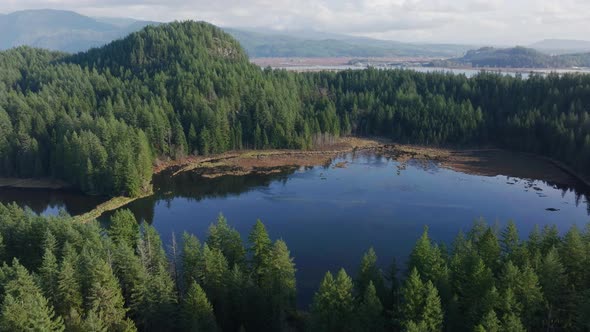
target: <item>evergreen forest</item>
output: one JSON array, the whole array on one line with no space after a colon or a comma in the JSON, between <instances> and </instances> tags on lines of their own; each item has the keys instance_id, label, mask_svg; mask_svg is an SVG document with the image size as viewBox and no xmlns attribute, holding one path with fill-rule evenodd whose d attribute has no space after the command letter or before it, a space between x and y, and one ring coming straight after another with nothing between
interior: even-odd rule
<instances>
[{"instance_id":1,"label":"evergreen forest","mask_svg":"<svg viewBox=\"0 0 590 332\"><path fill-rule=\"evenodd\" d=\"M235 39L208 23L178 22L146 28L105 46L74 55L24 47L0 52L0 177L61 179L88 194L138 196L150 191L154 165L162 161L243 149L312 149L344 136L385 137L397 142L434 146L469 147L491 146L548 156L582 175L590 175L590 75L570 74L531 75L525 78L483 72L475 76L374 69L311 73L299 73L260 68L250 63L247 55ZM0 331L418 331L422 332L449 331L590 331L590 229L573 227L563 235L556 227L537 228L524 240L513 223L501 228L478 221L450 245L434 243L425 229L408 258L398 263L378 261L377 253L368 247L356 271L327 271L309 307L297 307L296 263L284 241L270 239L264 224L258 220L245 240L221 214L201 240L192 234L172 234L171 246L167 248L153 226L138 222L129 210L115 211L105 228L97 222L80 223L64 213L54 216L39 216L14 204L0 206Z\"/></svg>"},{"instance_id":2,"label":"evergreen forest","mask_svg":"<svg viewBox=\"0 0 590 332\"><path fill-rule=\"evenodd\" d=\"M468 78L462 75L374 69L336 72L298 73L259 68L249 62L247 55L235 39L212 25L193 22L177 22L147 28L104 46L74 55L24 47L0 52L0 177L60 179L89 194L137 196L149 191L153 165L158 161L219 153L230 150L278 148L310 149L347 135L385 137L401 143L461 147L493 146L543 155L558 160L581 174L587 174L590 167L590 76L577 74L533 75L527 78L484 73Z\"/></svg>"},{"instance_id":3,"label":"evergreen forest","mask_svg":"<svg viewBox=\"0 0 590 332\"><path fill-rule=\"evenodd\" d=\"M372 249L367 250L356 271L327 271L309 307L297 308L295 304L297 288L295 262L284 240L270 240L263 222L257 221L245 240L222 215L210 226L204 242L188 232L177 238L172 234L171 248L164 249L159 234L152 226L138 223L130 210L117 211L111 218L108 228L104 229L96 222L80 223L65 214L53 217L42 217L13 205L0 205L0 257L3 262L0 268L0 330L5 331L391 331L587 331L590 327L590 227L583 230L573 227L562 237L555 227L536 228L524 241L513 223L501 229L478 220L468 232L459 234L451 246L440 245L430 240L427 228L417 241L402 270L398 270L396 263L380 262Z\"/></svg>"}]
</instances>

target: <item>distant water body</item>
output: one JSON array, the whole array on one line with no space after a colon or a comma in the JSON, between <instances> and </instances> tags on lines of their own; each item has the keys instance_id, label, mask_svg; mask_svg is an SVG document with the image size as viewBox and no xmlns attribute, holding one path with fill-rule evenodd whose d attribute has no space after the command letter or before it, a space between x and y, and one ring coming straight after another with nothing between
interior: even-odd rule
<instances>
[{"instance_id":1,"label":"distant water body","mask_svg":"<svg viewBox=\"0 0 590 332\"><path fill-rule=\"evenodd\" d=\"M458 75L464 75L467 77L472 77L482 72L482 71L507 75L515 77L520 76L527 79L531 73L546 75L550 73L556 73L560 74L571 73L590 74L590 69L545 69L515 70L504 69L498 70L488 68L484 69L447 68L443 67L415 67L411 66L407 67L384 67L376 66L377 69L390 70L400 69L428 73L434 72L441 73L452 73ZM281 66L273 67L273 69L283 69L288 71L305 72L328 71L357 70L367 69L367 66L341 65L336 66Z\"/></svg>"}]
</instances>

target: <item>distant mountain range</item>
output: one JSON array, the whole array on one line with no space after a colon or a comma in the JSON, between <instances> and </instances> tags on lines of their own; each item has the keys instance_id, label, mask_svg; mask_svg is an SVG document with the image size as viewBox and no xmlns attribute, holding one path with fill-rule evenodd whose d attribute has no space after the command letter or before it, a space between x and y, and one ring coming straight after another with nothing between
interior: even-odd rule
<instances>
[{"instance_id":1,"label":"distant mountain range","mask_svg":"<svg viewBox=\"0 0 590 332\"><path fill-rule=\"evenodd\" d=\"M347 57L359 58L380 57L430 57L450 60L435 61L432 65L471 65L475 67L519 67L523 68L542 67L587 67L590 49L590 41L550 39L535 43L526 48L522 47L498 49L489 47L473 50L477 46L452 44L430 44L408 43L381 40L308 30L279 31L263 29L241 28L223 28L240 42L250 57L254 58L269 57ZM71 11L49 10L29 10L0 15L0 50L7 49L22 45L74 53L101 46L139 30L148 25L157 25L162 23L147 21L141 21L129 18L89 17Z\"/></svg>"},{"instance_id":2,"label":"distant mountain range","mask_svg":"<svg viewBox=\"0 0 590 332\"><path fill-rule=\"evenodd\" d=\"M313 31L278 31L259 29L247 29L225 28L225 30L236 38L246 50L250 57L392 57L396 56L439 57L444 58L462 55L473 46L444 44L418 44L387 41ZM26 10L0 16L0 49L8 49L16 46L25 45L73 53L104 45L112 40L121 38L150 24L161 24L157 22L140 21L126 18L93 18L69 11L49 10Z\"/></svg>"},{"instance_id":3,"label":"distant mountain range","mask_svg":"<svg viewBox=\"0 0 590 332\"><path fill-rule=\"evenodd\" d=\"M251 57L394 57L398 56L419 57L449 57L461 55L474 46L449 44L428 44L406 43L343 35L311 31L286 31L282 32L265 30L256 30L225 28L224 30L236 38L243 46Z\"/></svg>"},{"instance_id":4,"label":"distant mountain range","mask_svg":"<svg viewBox=\"0 0 590 332\"><path fill-rule=\"evenodd\" d=\"M475 50L469 51L462 57L433 62L432 65L446 67L463 66L497 68L561 68L584 67L590 67L590 53L550 55L531 48L520 47L508 48L501 48L485 47Z\"/></svg>"},{"instance_id":5,"label":"distant mountain range","mask_svg":"<svg viewBox=\"0 0 590 332\"><path fill-rule=\"evenodd\" d=\"M529 45L529 47L549 54L562 54L581 53L585 53L590 52L590 41L578 40L556 39L547 39L542 41Z\"/></svg>"},{"instance_id":6,"label":"distant mountain range","mask_svg":"<svg viewBox=\"0 0 590 332\"><path fill-rule=\"evenodd\" d=\"M76 52L103 45L115 39L121 38L152 23L132 20L125 24L114 24L106 20L95 19L69 11L49 10L26 10L0 16L0 49L7 49L17 46L24 45L68 52Z\"/></svg>"}]
</instances>

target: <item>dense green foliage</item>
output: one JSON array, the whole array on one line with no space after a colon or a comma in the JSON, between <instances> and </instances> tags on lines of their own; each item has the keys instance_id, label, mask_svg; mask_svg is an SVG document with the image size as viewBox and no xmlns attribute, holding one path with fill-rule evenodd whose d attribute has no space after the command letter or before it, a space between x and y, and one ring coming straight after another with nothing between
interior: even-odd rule
<instances>
[{"instance_id":1,"label":"dense green foliage","mask_svg":"<svg viewBox=\"0 0 590 332\"><path fill-rule=\"evenodd\" d=\"M526 241L522 241L513 222L501 231L478 220L466 235L460 233L450 248L431 242L426 229L414 247L407 264L407 272L400 275L394 265L386 274L380 269L375 252L371 248L363 257L354 279L342 269L335 275L327 271L307 312L295 308L296 286L294 261L284 241L271 242L263 222L255 223L244 248L244 241L222 216L209 229L207 240L202 243L193 235L185 233L179 244L173 239L171 247L166 252L154 227L145 224L139 225L128 209L115 213L106 232L95 222L82 225L66 215L42 217L13 205L0 205L0 261L0 329L10 331L303 331L587 331L590 326L590 226L582 232L574 226L562 237L555 227L536 228Z\"/></svg>"},{"instance_id":2,"label":"dense green foliage","mask_svg":"<svg viewBox=\"0 0 590 332\"><path fill-rule=\"evenodd\" d=\"M189 154L212 154L234 149L294 148L305 149L330 142L342 135L384 136L400 142L439 145L493 145L542 154L564 162L583 173L590 169L590 75L565 75L533 76L526 79L484 74L469 78L447 74L372 70L301 74L259 69L251 63L236 41L221 30L205 23L183 22L150 27L106 46L73 56L21 47L0 54L0 175L20 177L50 177L62 179L90 193L138 195L150 188L152 163L157 159L180 158Z\"/></svg>"},{"instance_id":3,"label":"dense green foliage","mask_svg":"<svg viewBox=\"0 0 590 332\"><path fill-rule=\"evenodd\" d=\"M469 50L463 57L452 59L436 61L432 63L435 66L445 66L468 65L475 67L483 67L518 68L560 68L583 67L590 67L590 53L550 55L531 48L519 47L500 49L489 47L485 47L475 50Z\"/></svg>"}]
</instances>

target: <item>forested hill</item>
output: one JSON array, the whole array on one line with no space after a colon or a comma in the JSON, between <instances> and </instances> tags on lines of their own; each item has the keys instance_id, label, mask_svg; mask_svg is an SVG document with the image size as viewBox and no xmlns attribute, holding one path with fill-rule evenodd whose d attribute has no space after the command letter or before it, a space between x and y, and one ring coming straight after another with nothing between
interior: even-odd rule
<instances>
[{"instance_id":1,"label":"forested hill","mask_svg":"<svg viewBox=\"0 0 590 332\"><path fill-rule=\"evenodd\" d=\"M549 55L530 48L519 47L500 49L489 47L485 47L475 50L468 51L463 57L439 61L435 61L433 64L439 66L468 65L475 67L526 68L561 68L584 67L590 67L590 53L569 54L555 55Z\"/></svg>"},{"instance_id":2,"label":"forested hill","mask_svg":"<svg viewBox=\"0 0 590 332\"><path fill-rule=\"evenodd\" d=\"M149 27L103 47L72 55L22 47L0 53L0 177L50 177L62 179L89 193L138 195L149 188L153 163L156 159L181 158L189 154L210 154L245 148L285 148L306 149L332 138L344 135L384 136L401 142L437 145L491 145L543 154L562 161L586 174L590 166L590 75L533 76L525 79L483 73L470 79L449 74L373 70L302 74L261 69L249 63L245 52L233 38L216 27L205 23L184 22Z\"/></svg>"},{"instance_id":3,"label":"forested hill","mask_svg":"<svg viewBox=\"0 0 590 332\"><path fill-rule=\"evenodd\" d=\"M71 56L23 47L0 53L0 127L3 133L0 138L0 175L27 177L50 176L67 180L87 192L136 195L146 189L151 178L151 162L156 158L179 158L189 153L209 154L247 147L257 148L274 147L306 148L311 145L312 133L327 132L338 134L338 121L334 108L328 109L329 103L304 107L305 102L300 98L297 77L279 72L264 72L248 62L245 53L235 40L221 30L206 23L184 22L146 28L123 39L97 49Z\"/></svg>"}]
</instances>

